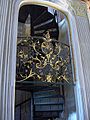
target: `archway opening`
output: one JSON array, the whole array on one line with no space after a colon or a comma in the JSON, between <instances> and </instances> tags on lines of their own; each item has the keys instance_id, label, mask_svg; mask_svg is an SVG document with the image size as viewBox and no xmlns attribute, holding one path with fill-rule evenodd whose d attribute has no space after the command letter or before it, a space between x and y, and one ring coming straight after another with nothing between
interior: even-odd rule
<instances>
[{"instance_id":1,"label":"archway opening","mask_svg":"<svg viewBox=\"0 0 90 120\"><path fill-rule=\"evenodd\" d=\"M16 74L16 87L15 118L17 120L55 120L59 119L62 120L72 119L70 115L72 114L72 117L76 120L76 114L75 116L76 110L75 100L74 89L74 82L72 66L71 48L70 43L70 36L68 22L66 16L61 12L57 10L50 7L35 5L31 4L33 5L25 5L21 7L19 11L18 24L17 48L17 53Z\"/></svg>"}]
</instances>

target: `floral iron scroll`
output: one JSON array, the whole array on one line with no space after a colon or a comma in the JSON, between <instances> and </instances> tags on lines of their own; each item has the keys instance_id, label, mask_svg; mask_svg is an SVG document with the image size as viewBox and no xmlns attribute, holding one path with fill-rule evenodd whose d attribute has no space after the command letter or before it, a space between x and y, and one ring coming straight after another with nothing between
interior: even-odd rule
<instances>
[{"instance_id":1,"label":"floral iron scroll","mask_svg":"<svg viewBox=\"0 0 90 120\"><path fill-rule=\"evenodd\" d=\"M23 38L22 39L18 41L17 46L17 74L16 78L20 83L20 81L31 80L39 80L49 82L59 82L63 80L67 82L71 79L71 72L70 55L70 50L69 46L65 44L60 42L59 40L51 39L50 36L49 32L47 32L44 37L35 37Z\"/></svg>"}]
</instances>

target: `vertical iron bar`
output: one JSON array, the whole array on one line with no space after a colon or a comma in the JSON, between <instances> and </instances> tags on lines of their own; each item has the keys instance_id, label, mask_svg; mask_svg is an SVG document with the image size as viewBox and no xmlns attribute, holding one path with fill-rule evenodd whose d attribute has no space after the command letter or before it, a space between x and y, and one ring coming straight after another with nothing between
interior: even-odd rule
<instances>
[{"instance_id":1,"label":"vertical iron bar","mask_svg":"<svg viewBox=\"0 0 90 120\"><path fill-rule=\"evenodd\" d=\"M31 120L33 120L34 114L33 112L34 108L32 107L34 107L33 94L32 92L31 94Z\"/></svg>"},{"instance_id":2,"label":"vertical iron bar","mask_svg":"<svg viewBox=\"0 0 90 120\"><path fill-rule=\"evenodd\" d=\"M20 120L21 120L21 104L20 106Z\"/></svg>"}]
</instances>

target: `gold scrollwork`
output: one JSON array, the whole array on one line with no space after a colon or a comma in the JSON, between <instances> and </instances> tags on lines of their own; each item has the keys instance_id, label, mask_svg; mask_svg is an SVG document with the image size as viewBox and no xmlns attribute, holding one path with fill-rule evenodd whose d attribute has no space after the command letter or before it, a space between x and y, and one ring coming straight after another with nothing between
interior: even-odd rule
<instances>
[{"instance_id":1,"label":"gold scrollwork","mask_svg":"<svg viewBox=\"0 0 90 120\"><path fill-rule=\"evenodd\" d=\"M69 47L64 44L61 43L56 40L50 39L50 36L48 31L47 33L43 39L35 38L28 38L30 39L20 41L17 46L18 50L17 57L17 78L18 80L23 81L28 80L32 78L32 79L36 79L49 82L54 82L58 81L63 80L67 82L69 82L69 78L67 74L68 72L68 66L70 59L69 51ZM26 52L26 48L28 48L27 50ZM24 59L26 60L23 60Z\"/></svg>"}]
</instances>

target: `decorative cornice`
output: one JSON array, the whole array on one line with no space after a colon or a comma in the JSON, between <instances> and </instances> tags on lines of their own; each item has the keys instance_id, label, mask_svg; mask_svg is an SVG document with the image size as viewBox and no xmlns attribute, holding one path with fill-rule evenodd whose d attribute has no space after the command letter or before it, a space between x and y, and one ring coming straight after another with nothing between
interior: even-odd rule
<instances>
[{"instance_id":1,"label":"decorative cornice","mask_svg":"<svg viewBox=\"0 0 90 120\"><path fill-rule=\"evenodd\" d=\"M69 5L77 16L86 17L87 15L87 7L85 3L84 2L74 1L70 2L72 1L69 2L70 5Z\"/></svg>"}]
</instances>

